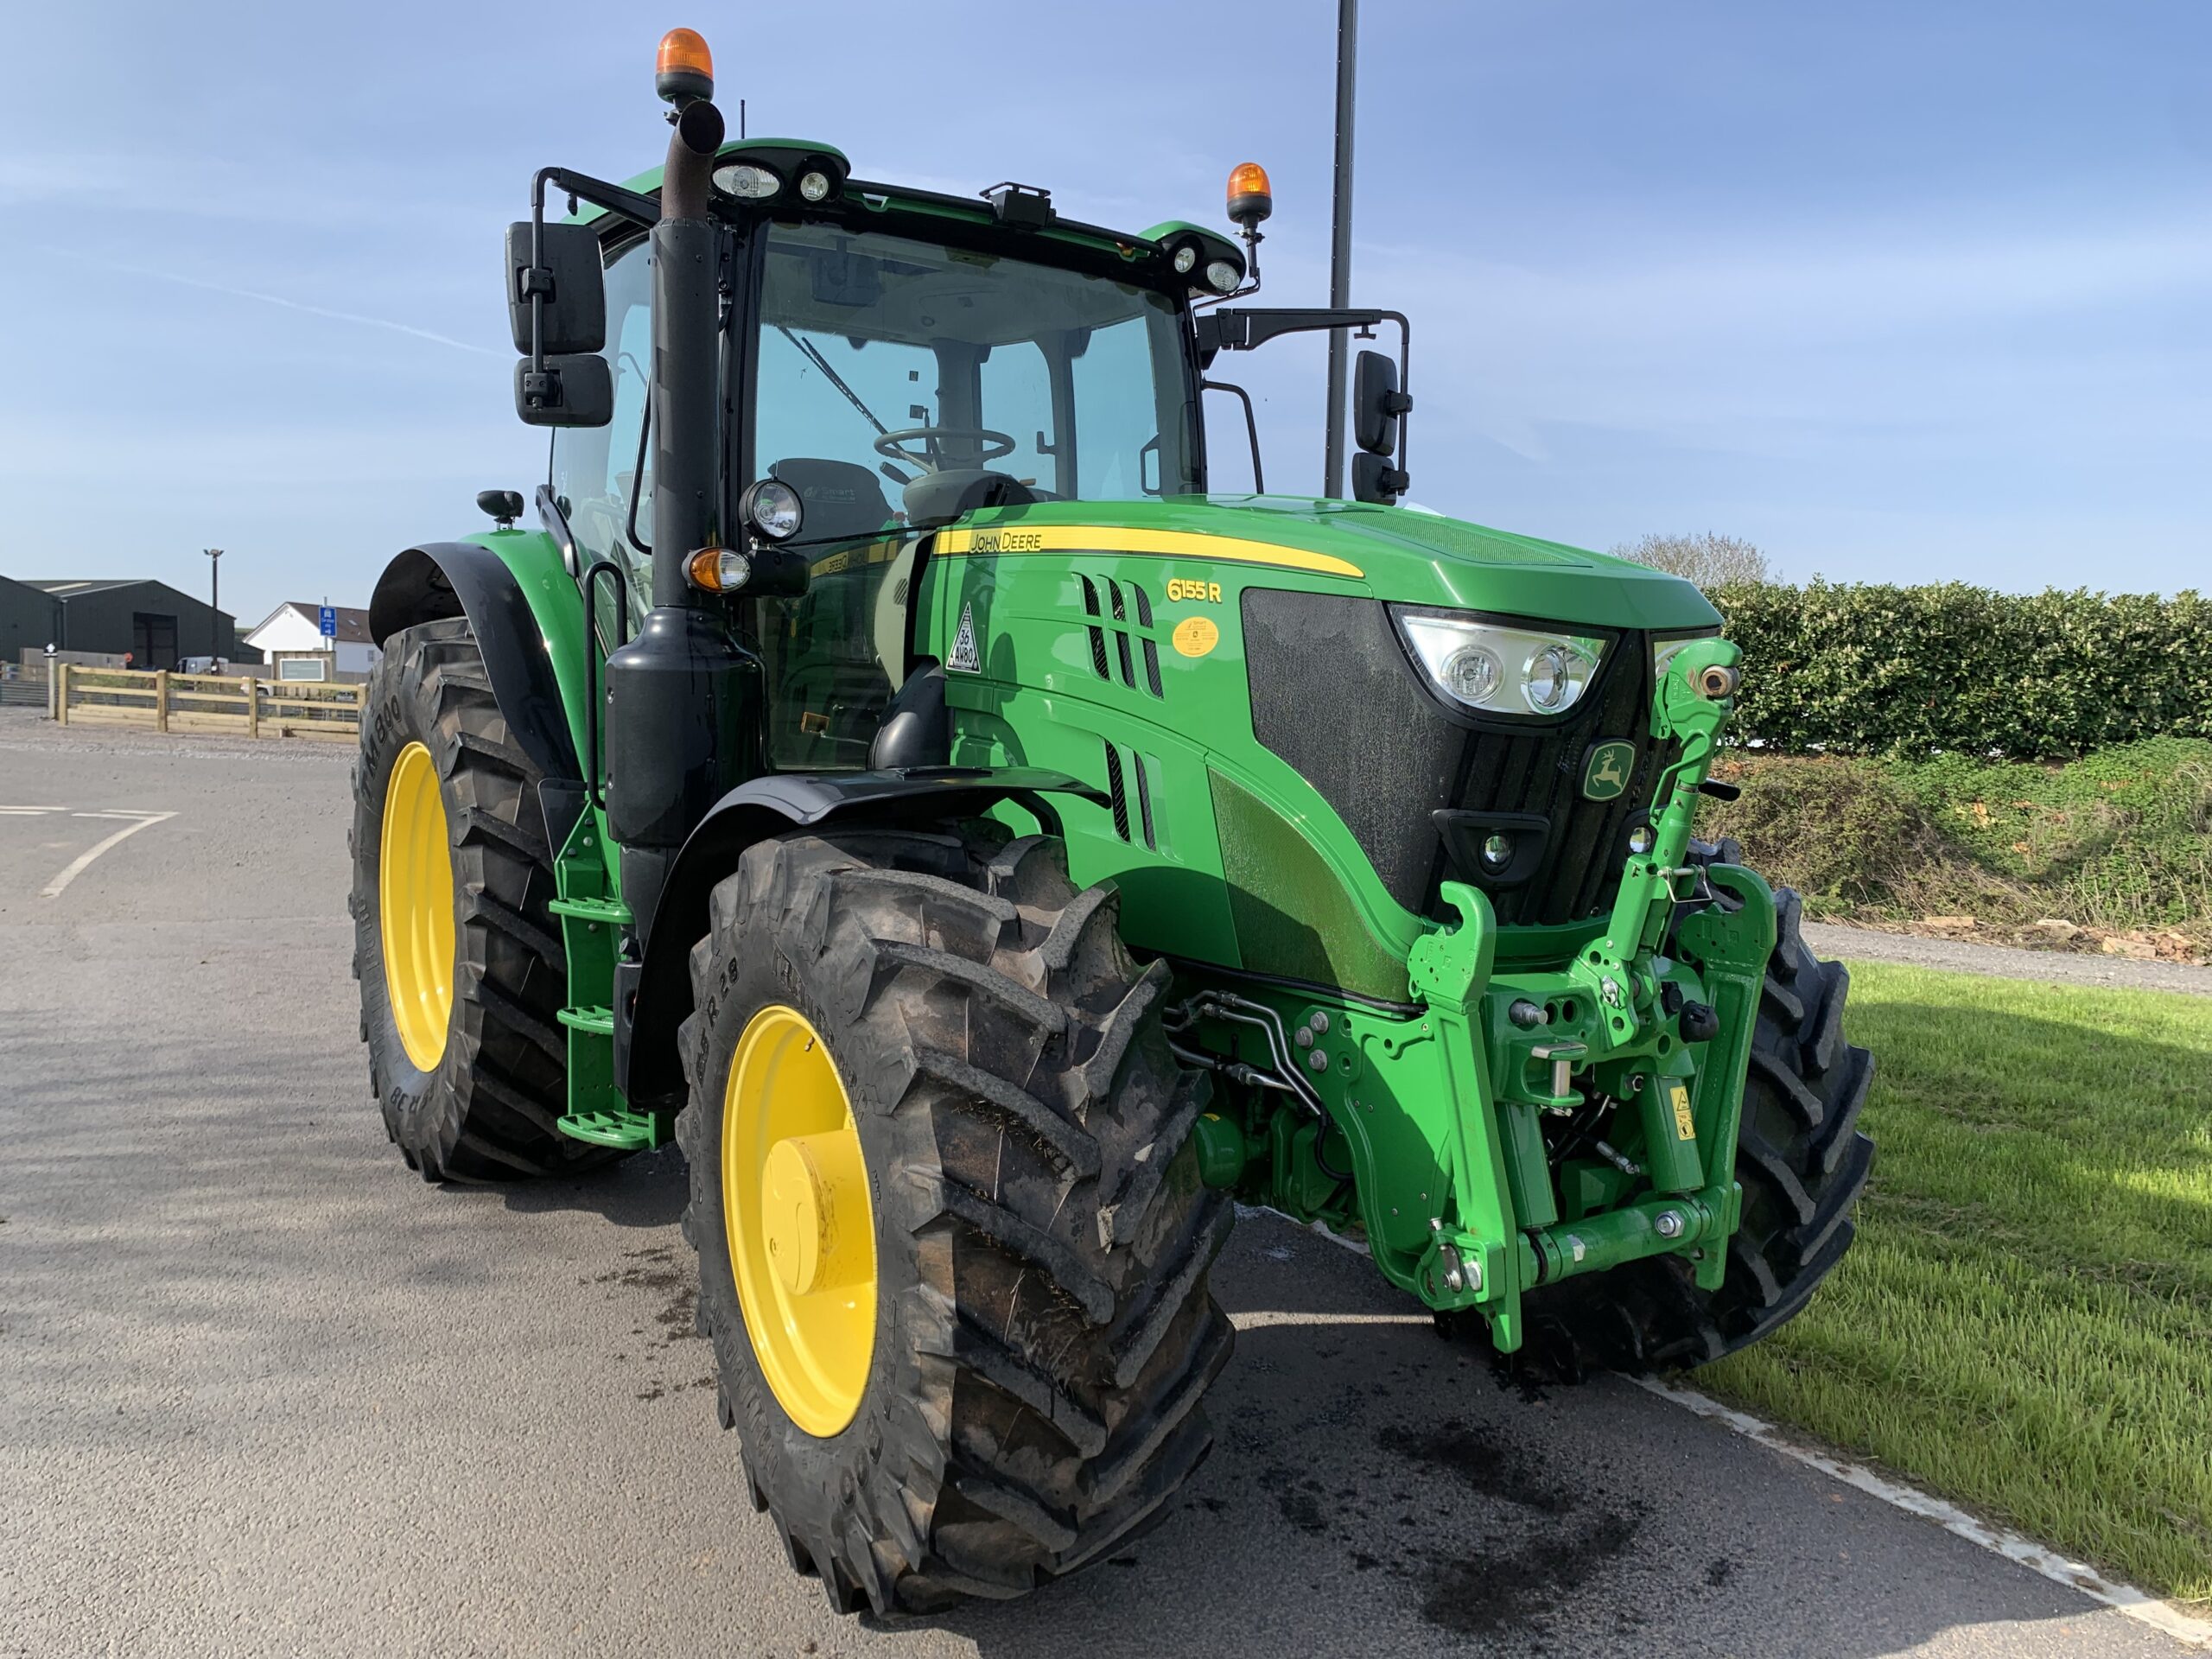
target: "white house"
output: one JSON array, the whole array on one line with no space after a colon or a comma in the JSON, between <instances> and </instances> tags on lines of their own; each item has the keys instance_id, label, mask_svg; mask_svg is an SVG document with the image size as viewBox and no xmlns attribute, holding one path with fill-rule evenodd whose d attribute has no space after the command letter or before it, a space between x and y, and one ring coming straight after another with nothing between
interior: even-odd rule
<instances>
[{"instance_id":1,"label":"white house","mask_svg":"<svg viewBox=\"0 0 2212 1659\"><path fill-rule=\"evenodd\" d=\"M335 607L336 633L334 640L326 639L320 631L319 605L293 601L283 604L245 636L247 642L260 649L266 659L275 661L275 653L334 651L334 668L339 677L365 676L379 660L382 653L371 636L367 610L342 607Z\"/></svg>"}]
</instances>

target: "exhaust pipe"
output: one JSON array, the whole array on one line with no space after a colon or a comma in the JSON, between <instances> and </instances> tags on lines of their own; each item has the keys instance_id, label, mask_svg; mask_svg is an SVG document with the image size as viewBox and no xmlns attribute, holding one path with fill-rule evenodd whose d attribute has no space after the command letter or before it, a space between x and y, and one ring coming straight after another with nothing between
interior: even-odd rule
<instances>
[{"instance_id":1,"label":"exhaust pipe","mask_svg":"<svg viewBox=\"0 0 2212 1659\"><path fill-rule=\"evenodd\" d=\"M762 665L734 636L722 611L728 601L694 588L686 578L690 554L720 540L723 462L718 388L721 327L719 251L725 232L709 218L710 175L725 127L718 110L702 96L683 104L668 150L658 220L652 233L654 266L651 400L653 455L652 607L633 638L609 656L606 668L608 831L620 845L622 895L647 933L675 852L720 796L760 770ZM627 959L616 966L617 1077L626 1071L627 1001L638 966Z\"/></svg>"},{"instance_id":2,"label":"exhaust pipe","mask_svg":"<svg viewBox=\"0 0 2212 1659\"><path fill-rule=\"evenodd\" d=\"M654 430L653 601L656 607L689 607L696 598L684 574L688 554L717 541L719 527L716 384L719 309L715 232L708 215L713 158L724 137L724 120L716 107L703 97L687 103L676 118L664 172L660 219L652 233L654 261L653 353L651 378L652 418Z\"/></svg>"}]
</instances>

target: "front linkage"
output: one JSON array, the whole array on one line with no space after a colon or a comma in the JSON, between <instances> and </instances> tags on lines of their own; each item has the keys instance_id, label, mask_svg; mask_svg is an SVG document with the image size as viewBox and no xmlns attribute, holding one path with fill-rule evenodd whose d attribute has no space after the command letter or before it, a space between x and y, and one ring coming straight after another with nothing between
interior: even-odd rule
<instances>
[{"instance_id":1,"label":"front linkage","mask_svg":"<svg viewBox=\"0 0 2212 1659\"><path fill-rule=\"evenodd\" d=\"M1543 1285L1656 1255L1684 1257L1703 1292L1719 1288L1742 1200L1733 1173L1743 1091L1763 975L1776 938L1776 906L1767 886L1748 869L1688 861L1694 804L1732 709L1741 652L1717 638L1684 645L1660 675L1650 709L1651 732L1675 757L1654 787L1649 843L1628 859L1608 923L1566 963L1538 969L1497 964L1499 929L1486 895L1456 881L1442 889L1459 921L1417 942L1408 962L1416 1012L1264 985L1195 988L1170 1020L1177 1052L1243 1086L1243 1114L1224 1105L1198 1125L1205 1179L1302 1218L1363 1229L1379 1269L1440 1313L1479 1312L1501 1353L1522 1346L1524 1294Z\"/></svg>"}]
</instances>

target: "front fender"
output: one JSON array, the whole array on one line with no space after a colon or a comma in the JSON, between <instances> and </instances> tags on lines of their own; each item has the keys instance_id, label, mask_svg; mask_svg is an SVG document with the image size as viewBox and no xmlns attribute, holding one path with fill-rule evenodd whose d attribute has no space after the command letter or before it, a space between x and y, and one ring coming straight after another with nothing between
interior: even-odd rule
<instances>
[{"instance_id":1,"label":"front fender","mask_svg":"<svg viewBox=\"0 0 2212 1659\"><path fill-rule=\"evenodd\" d=\"M1070 792L1103 804L1101 791L1066 774L1042 769L933 766L855 772L769 774L747 782L722 797L689 836L671 866L645 933L642 962L634 968L618 966L614 1065L617 1083L633 1103L648 1103L679 1094L684 1087L675 1035L693 1006L688 966L690 947L708 931L712 888L734 870L747 846L792 830L847 821L909 824L976 817L1006 799L1016 801L1055 833L1058 820L1046 797ZM623 978L636 975L634 998L623 996Z\"/></svg>"},{"instance_id":2,"label":"front fender","mask_svg":"<svg viewBox=\"0 0 2212 1659\"><path fill-rule=\"evenodd\" d=\"M400 553L386 568L374 589L370 607L370 630L380 648L402 628L465 615L472 625L495 699L516 740L546 779L579 780L582 775L584 611L582 598L552 537L541 532L506 531L461 541L426 543Z\"/></svg>"}]
</instances>

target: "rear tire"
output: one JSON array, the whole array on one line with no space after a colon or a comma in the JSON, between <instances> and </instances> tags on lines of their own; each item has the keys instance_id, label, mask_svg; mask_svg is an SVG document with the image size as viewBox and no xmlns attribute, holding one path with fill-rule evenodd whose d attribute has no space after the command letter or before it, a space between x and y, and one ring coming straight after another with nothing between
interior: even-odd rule
<instances>
[{"instance_id":1,"label":"rear tire","mask_svg":"<svg viewBox=\"0 0 2212 1659\"><path fill-rule=\"evenodd\" d=\"M554 1125L566 1108L566 1039L556 1016L566 994L566 967L556 926L545 906L556 890L536 791L540 776L511 734L493 696L469 621L458 618L419 625L394 636L369 683L363 710L350 848L353 861L354 974L359 983L371 1080L391 1139L426 1180L504 1180L565 1172L607 1161L605 1150L568 1139ZM412 1057L396 1022L383 935L385 823L395 766L418 743L434 763L451 861L453 963L442 1052L427 1066Z\"/></svg>"},{"instance_id":2,"label":"rear tire","mask_svg":"<svg viewBox=\"0 0 2212 1659\"><path fill-rule=\"evenodd\" d=\"M1113 888L1072 889L1058 842L1031 836L998 848L947 834L861 830L791 836L753 846L713 894L710 930L691 955L696 1010L681 1033L691 1096L677 1128L692 1173L685 1231L700 1255L700 1315L715 1345L723 1427L737 1427L754 1505L771 1513L795 1568L817 1574L837 1611L934 1612L968 1597L1011 1599L1090 1562L1149 1526L1211 1445L1201 1397L1230 1355L1232 1329L1211 1297L1207 1273L1234 1219L1226 1197L1203 1185L1189 1138L1210 1084L1174 1062L1158 1021L1166 966L1140 971L1119 942ZM723 1171L726 1116L741 1148L750 1132L728 1083L744 1035L787 1009L800 1015L830 1052L864 1152L874 1243L874 1334L849 1422L820 1437L800 1427L770 1382L734 1281Z\"/></svg>"},{"instance_id":3,"label":"rear tire","mask_svg":"<svg viewBox=\"0 0 2212 1659\"><path fill-rule=\"evenodd\" d=\"M1766 970L1744 1096L1736 1172L1744 1196L1741 1225L1729 1243L1726 1272L1717 1293L1699 1290L1688 1263L1673 1256L1647 1259L1605 1273L1542 1287L1524 1297L1528 1337L1516 1363L1540 1374L1571 1379L1600 1369L1637 1373L1702 1365L1766 1337L1799 1312L1845 1255L1856 1236L1853 1212L1872 1167L1873 1142L1856 1128L1873 1071L1871 1054L1843 1039L1842 1018L1850 978L1842 964L1816 958L1802 941L1800 895L1777 889L1777 940ZM1731 848L1721 849L1719 861L1735 862Z\"/></svg>"}]
</instances>

